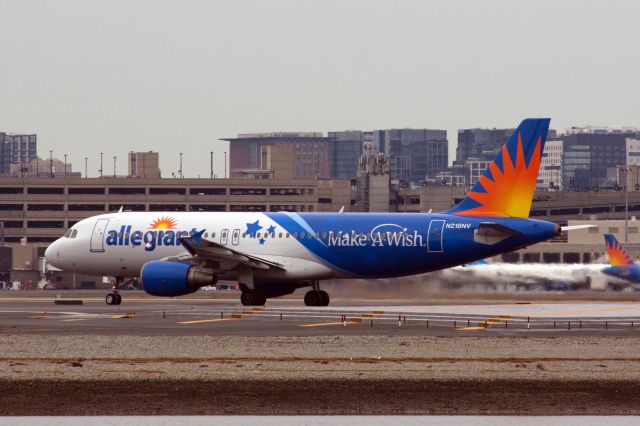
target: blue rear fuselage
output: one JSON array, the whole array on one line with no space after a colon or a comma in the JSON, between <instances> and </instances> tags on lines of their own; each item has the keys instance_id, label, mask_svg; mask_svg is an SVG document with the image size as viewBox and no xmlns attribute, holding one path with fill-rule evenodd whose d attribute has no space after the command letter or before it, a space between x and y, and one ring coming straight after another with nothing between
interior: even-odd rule
<instances>
[{"instance_id":1,"label":"blue rear fuselage","mask_svg":"<svg viewBox=\"0 0 640 426\"><path fill-rule=\"evenodd\" d=\"M289 233L298 235L298 241L322 263L346 277L390 277L410 275L442 269L518 249L551 238L559 232L559 227L553 223L532 219L468 217L446 214L368 213L302 213L298 214L276 213L265 214ZM509 235L500 241L487 243L476 237L476 232L482 223L500 225L514 231L514 235Z\"/></svg>"}]
</instances>

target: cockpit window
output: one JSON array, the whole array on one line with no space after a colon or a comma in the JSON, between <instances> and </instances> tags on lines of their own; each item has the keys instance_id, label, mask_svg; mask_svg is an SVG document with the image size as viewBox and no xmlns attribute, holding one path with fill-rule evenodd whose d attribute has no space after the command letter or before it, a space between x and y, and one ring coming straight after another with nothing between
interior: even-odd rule
<instances>
[{"instance_id":1,"label":"cockpit window","mask_svg":"<svg viewBox=\"0 0 640 426\"><path fill-rule=\"evenodd\" d=\"M71 234L71 237L69 238L76 238L77 234L77 230L75 229L74 229Z\"/></svg>"},{"instance_id":2,"label":"cockpit window","mask_svg":"<svg viewBox=\"0 0 640 426\"><path fill-rule=\"evenodd\" d=\"M68 229L64 235L65 238L70 238L71 236L72 231L70 228L69 231Z\"/></svg>"}]
</instances>

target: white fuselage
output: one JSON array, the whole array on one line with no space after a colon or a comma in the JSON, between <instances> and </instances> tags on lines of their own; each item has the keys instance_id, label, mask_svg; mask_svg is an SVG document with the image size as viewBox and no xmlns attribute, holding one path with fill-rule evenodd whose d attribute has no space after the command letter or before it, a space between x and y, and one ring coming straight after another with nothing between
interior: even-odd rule
<instances>
[{"instance_id":1,"label":"white fuselage","mask_svg":"<svg viewBox=\"0 0 640 426\"><path fill-rule=\"evenodd\" d=\"M272 235L266 232L270 224L264 216L257 213L179 213L127 212L102 215L83 220L74 225L67 234L73 236L59 239L50 245L45 255L50 264L65 271L109 276L138 277L142 266L148 261L175 257L185 254L185 248L180 245L178 238L192 231L206 230L202 238L242 252L248 252L263 259L282 265L284 270L257 272L255 277L273 279L324 279L341 275L320 263L297 239L281 230ZM247 223L255 222L256 218L260 219L262 227L256 236L246 235ZM161 222L162 217L175 220L173 225ZM258 235L269 243L261 244L256 240ZM235 274L231 274L221 279L233 279Z\"/></svg>"}]
</instances>

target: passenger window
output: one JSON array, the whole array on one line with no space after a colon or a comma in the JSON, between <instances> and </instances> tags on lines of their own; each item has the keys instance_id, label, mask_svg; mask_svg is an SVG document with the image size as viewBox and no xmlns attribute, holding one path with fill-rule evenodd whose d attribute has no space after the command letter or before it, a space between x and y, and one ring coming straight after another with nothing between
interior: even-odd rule
<instances>
[{"instance_id":1,"label":"passenger window","mask_svg":"<svg viewBox=\"0 0 640 426\"><path fill-rule=\"evenodd\" d=\"M213 232L212 231L211 236L212 239L215 238L216 234L217 233Z\"/></svg>"},{"instance_id":2,"label":"passenger window","mask_svg":"<svg viewBox=\"0 0 640 426\"><path fill-rule=\"evenodd\" d=\"M305 232L301 232L300 234L300 238L302 239L305 238Z\"/></svg>"},{"instance_id":3,"label":"passenger window","mask_svg":"<svg viewBox=\"0 0 640 426\"><path fill-rule=\"evenodd\" d=\"M297 233L295 232L292 234L294 238L297 238Z\"/></svg>"},{"instance_id":4,"label":"passenger window","mask_svg":"<svg viewBox=\"0 0 640 426\"><path fill-rule=\"evenodd\" d=\"M278 238L282 238L283 236L282 232L281 234L280 232Z\"/></svg>"},{"instance_id":5,"label":"passenger window","mask_svg":"<svg viewBox=\"0 0 640 426\"><path fill-rule=\"evenodd\" d=\"M322 233L322 237L324 240L327 236L327 233L325 232Z\"/></svg>"}]
</instances>

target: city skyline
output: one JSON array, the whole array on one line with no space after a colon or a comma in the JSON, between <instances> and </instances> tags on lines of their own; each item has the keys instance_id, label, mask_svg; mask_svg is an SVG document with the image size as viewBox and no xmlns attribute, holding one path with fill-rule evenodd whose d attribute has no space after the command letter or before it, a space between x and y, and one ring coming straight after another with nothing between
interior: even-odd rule
<instances>
[{"instance_id":1,"label":"city skyline","mask_svg":"<svg viewBox=\"0 0 640 426\"><path fill-rule=\"evenodd\" d=\"M549 116L555 129L591 124L639 126L640 94L633 90L638 62L631 53L639 48L633 20L640 10L636 2L603 3L575 1L520 4L504 1L464 2L464 6L410 0L402 3L338 2L213 2L161 3L148 1L100 3L67 0L53 3L0 2L0 14L5 18L0 30L0 47L11 65L0 69L0 95L9 101L0 104L0 128L6 132L38 134L40 155L45 158L51 149L58 158L67 153L70 162L83 172L85 156L89 158L89 176L98 176L99 152L104 152L106 172L115 154L123 172L128 151L160 151L164 177L179 169L179 152L183 152L185 177L209 176L209 151L215 151L214 173L223 176L223 154L229 147L219 139L245 133L284 131L339 131L352 129L427 128L447 130L450 163L455 156L457 129L479 127L512 128L526 116Z\"/></svg>"}]
</instances>

